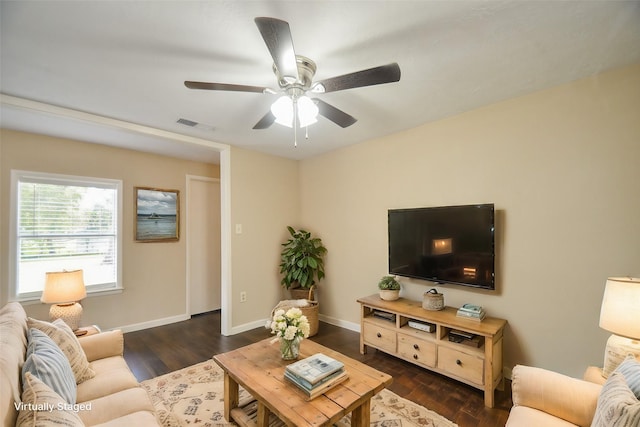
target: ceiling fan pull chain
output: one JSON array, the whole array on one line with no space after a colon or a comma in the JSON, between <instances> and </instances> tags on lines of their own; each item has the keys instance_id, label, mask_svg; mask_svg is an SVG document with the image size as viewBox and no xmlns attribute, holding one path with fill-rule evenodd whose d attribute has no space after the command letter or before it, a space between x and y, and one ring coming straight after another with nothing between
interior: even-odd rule
<instances>
[{"instance_id":1,"label":"ceiling fan pull chain","mask_svg":"<svg viewBox=\"0 0 640 427\"><path fill-rule=\"evenodd\" d=\"M294 139L294 147L297 147L297 137L298 117L298 109L297 98L293 96L293 119Z\"/></svg>"}]
</instances>

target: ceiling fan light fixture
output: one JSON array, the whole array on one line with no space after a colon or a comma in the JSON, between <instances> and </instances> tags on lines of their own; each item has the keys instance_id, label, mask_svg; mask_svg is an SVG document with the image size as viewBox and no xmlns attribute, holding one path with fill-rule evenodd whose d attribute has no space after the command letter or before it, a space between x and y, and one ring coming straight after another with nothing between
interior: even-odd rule
<instances>
[{"instance_id":1,"label":"ceiling fan light fixture","mask_svg":"<svg viewBox=\"0 0 640 427\"><path fill-rule=\"evenodd\" d=\"M297 108L297 120L301 128L306 127L317 122L317 117L319 113L319 109L309 97L305 96L298 97L295 101L289 96L285 95L277 99L271 106L271 111L276 118L274 122L291 128L294 124L294 108Z\"/></svg>"},{"instance_id":2,"label":"ceiling fan light fixture","mask_svg":"<svg viewBox=\"0 0 640 427\"><path fill-rule=\"evenodd\" d=\"M254 125L253 129L268 129L274 122L294 129L294 144L296 140L296 132L298 125L308 130L308 126L316 123L318 113L342 128L346 128L354 124L357 119L319 98L308 99L304 94L321 94L356 88L385 84L400 81L401 71L397 62L345 74L314 82L313 80L317 69L315 62L309 58L295 53L291 32L288 22L273 17L256 17L254 21L273 60L272 70L276 77L280 90L257 86L210 82L184 81L185 86L190 89L224 91L262 93L272 95L280 93L284 95L274 102L270 110Z\"/></svg>"},{"instance_id":3,"label":"ceiling fan light fixture","mask_svg":"<svg viewBox=\"0 0 640 427\"><path fill-rule=\"evenodd\" d=\"M275 121L277 123L289 127L293 127L293 103L292 99L288 96L280 96L271 106L271 111L276 118Z\"/></svg>"},{"instance_id":4,"label":"ceiling fan light fixture","mask_svg":"<svg viewBox=\"0 0 640 427\"><path fill-rule=\"evenodd\" d=\"M297 114L300 125L300 127L306 127L317 122L317 118L319 110L315 103L307 96L302 96L298 98L296 103L297 107L298 114Z\"/></svg>"}]
</instances>

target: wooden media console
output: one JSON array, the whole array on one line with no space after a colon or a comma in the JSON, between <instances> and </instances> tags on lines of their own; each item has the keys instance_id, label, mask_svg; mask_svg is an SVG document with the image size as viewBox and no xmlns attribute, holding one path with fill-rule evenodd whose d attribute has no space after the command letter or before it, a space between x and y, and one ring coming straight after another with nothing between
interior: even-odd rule
<instances>
[{"instance_id":1,"label":"wooden media console","mask_svg":"<svg viewBox=\"0 0 640 427\"><path fill-rule=\"evenodd\" d=\"M494 390L503 384L502 364L503 334L506 320L488 317L481 321L469 320L456 316L457 308L447 307L440 311L430 311L423 309L421 302L401 298L395 301L384 301L377 294L357 299L361 306L361 319L360 352L365 355L367 346L375 348L423 367L463 382L484 391L484 400L487 407L494 407ZM451 331L474 335L474 340L459 342L450 341ZM433 332L417 329L409 326L409 321L433 324Z\"/></svg>"}]
</instances>

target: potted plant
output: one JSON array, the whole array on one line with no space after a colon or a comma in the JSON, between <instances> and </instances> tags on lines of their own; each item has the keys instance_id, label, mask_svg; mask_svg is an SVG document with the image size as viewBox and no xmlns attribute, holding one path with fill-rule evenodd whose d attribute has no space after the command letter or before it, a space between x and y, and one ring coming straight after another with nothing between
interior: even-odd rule
<instances>
[{"instance_id":1,"label":"potted plant","mask_svg":"<svg viewBox=\"0 0 640 427\"><path fill-rule=\"evenodd\" d=\"M325 276L324 269L323 258L327 251L320 238L313 237L310 232L302 229L296 230L289 226L287 228L291 236L286 242L282 244L283 248L281 254L280 272L283 276L281 284L285 289L296 288L301 288L306 293L303 298L307 298L310 289L316 282L321 280Z\"/></svg>"},{"instance_id":2,"label":"potted plant","mask_svg":"<svg viewBox=\"0 0 640 427\"><path fill-rule=\"evenodd\" d=\"M378 284L380 298L384 300L392 301L399 299L399 293L401 286L399 282L397 281L395 276L391 276L387 275L382 277Z\"/></svg>"}]
</instances>

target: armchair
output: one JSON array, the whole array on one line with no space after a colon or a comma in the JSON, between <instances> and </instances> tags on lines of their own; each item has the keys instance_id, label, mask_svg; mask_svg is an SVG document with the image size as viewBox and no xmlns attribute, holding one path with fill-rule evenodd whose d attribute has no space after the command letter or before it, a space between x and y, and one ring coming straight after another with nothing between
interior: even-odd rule
<instances>
[{"instance_id":1,"label":"armchair","mask_svg":"<svg viewBox=\"0 0 640 427\"><path fill-rule=\"evenodd\" d=\"M574 378L558 373L539 368L517 365L512 372L512 388L513 406L505 427L537 427L541 426L550 427L556 426L561 427L589 427L593 419L602 385Z\"/></svg>"}]
</instances>

